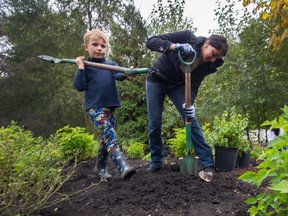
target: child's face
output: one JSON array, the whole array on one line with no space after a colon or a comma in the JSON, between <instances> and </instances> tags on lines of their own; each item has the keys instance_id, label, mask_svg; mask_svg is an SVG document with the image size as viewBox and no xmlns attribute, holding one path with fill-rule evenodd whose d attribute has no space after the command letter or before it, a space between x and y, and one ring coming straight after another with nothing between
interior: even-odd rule
<instances>
[{"instance_id":1,"label":"child's face","mask_svg":"<svg viewBox=\"0 0 288 216\"><path fill-rule=\"evenodd\" d=\"M208 42L205 42L202 47L202 56L203 60L205 63L210 62L215 62L217 58L221 57L223 56L223 52L218 50L214 47Z\"/></svg>"},{"instance_id":2,"label":"child's face","mask_svg":"<svg viewBox=\"0 0 288 216\"><path fill-rule=\"evenodd\" d=\"M88 52L90 57L92 58L99 59L104 58L107 52L107 45L104 41L103 39L98 39L90 37L89 40L88 44L84 44L84 47L87 52Z\"/></svg>"}]
</instances>

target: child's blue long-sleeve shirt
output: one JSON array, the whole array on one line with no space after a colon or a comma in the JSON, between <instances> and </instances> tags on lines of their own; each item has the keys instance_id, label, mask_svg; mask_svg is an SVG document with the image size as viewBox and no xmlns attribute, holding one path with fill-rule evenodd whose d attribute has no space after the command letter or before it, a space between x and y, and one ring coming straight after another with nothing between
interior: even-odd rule
<instances>
[{"instance_id":1,"label":"child's blue long-sleeve shirt","mask_svg":"<svg viewBox=\"0 0 288 216\"><path fill-rule=\"evenodd\" d=\"M115 80L122 81L126 79L123 73L111 71L103 69L86 66L84 70L77 69L74 81L74 88L80 92L85 91L85 98L84 105L86 110L104 107L109 108L116 108L121 106L121 105ZM116 62L108 61L104 58L102 59L98 59L88 58L88 61L117 66Z\"/></svg>"}]
</instances>

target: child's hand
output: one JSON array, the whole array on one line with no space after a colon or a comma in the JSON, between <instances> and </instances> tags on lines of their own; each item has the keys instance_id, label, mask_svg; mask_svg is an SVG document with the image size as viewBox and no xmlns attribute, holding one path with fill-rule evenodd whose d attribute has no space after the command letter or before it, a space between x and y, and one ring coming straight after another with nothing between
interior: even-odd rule
<instances>
[{"instance_id":1,"label":"child's hand","mask_svg":"<svg viewBox=\"0 0 288 216\"><path fill-rule=\"evenodd\" d=\"M127 75L127 77L130 81L131 80L133 79L135 75Z\"/></svg>"},{"instance_id":2,"label":"child's hand","mask_svg":"<svg viewBox=\"0 0 288 216\"><path fill-rule=\"evenodd\" d=\"M122 76L128 78L126 79L132 80L133 79L135 75L130 74L132 75L124 74L122 74Z\"/></svg>"},{"instance_id":3,"label":"child's hand","mask_svg":"<svg viewBox=\"0 0 288 216\"><path fill-rule=\"evenodd\" d=\"M78 69L80 69L84 70L85 68L85 64L84 66L83 60L85 57L84 56L80 56L75 59L76 60L76 64L78 67Z\"/></svg>"},{"instance_id":4,"label":"child's hand","mask_svg":"<svg viewBox=\"0 0 288 216\"><path fill-rule=\"evenodd\" d=\"M131 80L135 77L135 74L130 74L132 75L127 75L127 77L130 81ZM130 71L131 70L135 68L132 66L129 67Z\"/></svg>"},{"instance_id":5,"label":"child's hand","mask_svg":"<svg viewBox=\"0 0 288 216\"><path fill-rule=\"evenodd\" d=\"M126 79L132 80L134 78L135 74L129 74L131 75L125 74L124 74L121 76L128 78ZM130 66L129 69L131 70L135 67L132 66Z\"/></svg>"}]
</instances>

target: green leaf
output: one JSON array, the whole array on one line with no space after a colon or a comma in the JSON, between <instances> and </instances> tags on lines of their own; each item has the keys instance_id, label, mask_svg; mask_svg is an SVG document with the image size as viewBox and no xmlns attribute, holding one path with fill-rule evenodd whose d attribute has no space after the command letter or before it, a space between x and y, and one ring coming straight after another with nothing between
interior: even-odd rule
<instances>
[{"instance_id":1,"label":"green leaf","mask_svg":"<svg viewBox=\"0 0 288 216\"><path fill-rule=\"evenodd\" d=\"M256 173L251 171L248 171L246 172L237 178L242 180L249 183L253 183L255 178Z\"/></svg>"},{"instance_id":2,"label":"green leaf","mask_svg":"<svg viewBox=\"0 0 288 216\"><path fill-rule=\"evenodd\" d=\"M273 185L271 187L267 187L272 190L280 191L280 193L288 193L288 180L282 180L282 181L278 183Z\"/></svg>"},{"instance_id":3,"label":"green leaf","mask_svg":"<svg viewBox=\"0 0 288 216\"><path fill-rule=\"evenodd\" d=\"M257 199L255 198L247 198L249 199L245 200L245 203L251 205L253 205L257 203Z\"/></svg>"},{"instance_id":4,"label":"green leaf","mask_svg":"<svg viewBox=\"0 0 288 216\"><path fill-rule=\"evenodd\" d=\"M261 126L270 126L272 123L269 121L267 120L260 125Z\"/></svg>"}]
</instances>

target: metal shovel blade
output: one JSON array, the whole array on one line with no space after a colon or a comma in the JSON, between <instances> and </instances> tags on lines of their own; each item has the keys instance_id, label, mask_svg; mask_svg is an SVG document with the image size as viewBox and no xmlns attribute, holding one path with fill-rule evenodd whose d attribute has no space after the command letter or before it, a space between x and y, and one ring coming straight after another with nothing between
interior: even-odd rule
<instances>
[{"instance_id":1,"label":"metal shovel blade","mask_svg":"<svg viewBox=\"0 0 288 216\"><path fill-rule=\"evenodd\" d=\"M197 156L195 157L191 155L188 155L184 158L179 158L180 172L181 174L186 175L194 175L196 177L198 176L199 168L199 158Z\"/></svg>"},{"instance_id":2,"label":"metal shovel blade","mask_svg":"<svg viewBox=\"0 0 288 216\"><path fill-rule=\"evenodd\" d=\"M55 58L51 56L45 55L40 55L36 57L38 58L45 61L53 63L61 63L61 59Z\"/></svg>"}]
</instances>

